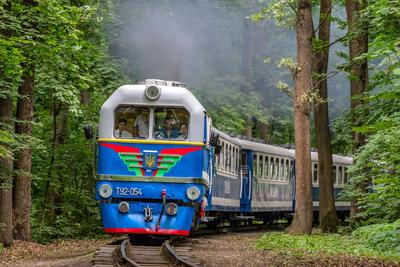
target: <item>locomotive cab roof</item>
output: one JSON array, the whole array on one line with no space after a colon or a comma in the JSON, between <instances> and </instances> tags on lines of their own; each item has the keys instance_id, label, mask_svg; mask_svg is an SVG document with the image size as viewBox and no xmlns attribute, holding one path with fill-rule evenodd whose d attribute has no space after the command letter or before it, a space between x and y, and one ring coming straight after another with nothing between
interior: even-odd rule
<instances>
[{"instance_id":1,"label":"locomotive cab roof","mask_svg":"<svg viewBox=\"0 0 400 267\"><path fill-rule=\"evenodd\" d=\"M99 138L114 138L113 133L115 126L115 111L119 106L130 105L141 107L157 108L162 107L168 108L170 107L185 108L189 114L189 121L190 132L188 141L195 142L203 142L204 138L204 129L205 109L191 92L185 88L183 83L172 81L151 79L132 85L124 85L120 87L106 100L101 109L100 115Z\"/></svg>"}]
</instances>

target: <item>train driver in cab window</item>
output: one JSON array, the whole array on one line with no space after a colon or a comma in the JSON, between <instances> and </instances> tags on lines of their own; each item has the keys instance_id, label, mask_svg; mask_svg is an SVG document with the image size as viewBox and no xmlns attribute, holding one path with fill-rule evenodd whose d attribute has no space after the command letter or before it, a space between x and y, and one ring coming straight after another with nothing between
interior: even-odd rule
<instances>
[{"instance_id":1,"label":"train driver in cab window","mask_svg":"<svg viewBox=\"0 0 400 267\"><path fill-rule=\"evenodd\" d=\"M188 128L187 123L181 123L180 126L180 135L175 139L178 140L187 140L188 136Z\"/></svg>"},{"instance_id":2,"label":"train driver in cab window","mask_svg":"<svg viewBox=\"0 0 400 267\"><path fill-rule=\"evenodd\" d=\"M178 130L174 127L173 122L170 118L165 118L164 121L164 126L161 130L156 133L156 138L159 139L174 139L178 137L179 135L179 134Z\"/></svg>"},{"instance_id":3,"label":"train driver in cab window","mask_svg":"<svg viewBox=\"0 0 400 267\"><path fill-rule=\"evenodd\" d=\"M140 138L146 138L148 137L149 129L149 110L145 108L141 108L139 109L139 113L136 117L134 122L133 127L134 136Z\"/></svg>"},{"instance_id":4,"label":"train driver in cab window","mask_svg":"<svg viewBox=\"0 0 400 267\"><path fill-rule=\"evenodd\" d=\"M132 138L132 134L126 130L127 122L128 121L124 118L120 118L118 121L117 125L117 129L114 130L114 136L118 138Z\"/></svg>"}]
</instances>

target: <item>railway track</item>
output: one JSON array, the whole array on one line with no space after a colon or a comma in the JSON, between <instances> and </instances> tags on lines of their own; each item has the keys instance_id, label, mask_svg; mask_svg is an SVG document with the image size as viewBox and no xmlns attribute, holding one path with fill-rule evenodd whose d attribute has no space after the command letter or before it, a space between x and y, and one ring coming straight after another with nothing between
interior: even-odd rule
<instances>
[{"instance_id":1,"label":"railway track","mask_svg":"<svg viewBox=\"0 0 400 267\"><path fill-rule=\"evenodd\" d=\"M124 266L132 266L136 267L141 266L156 267L161 266L201 266L201 263L197 259L193 257L194 252L190 246L183 246L179 239L175 239L172 241L168 240L160 244L160 241L156 246L154 243L151 245L131 245L128 239L124 239L120 245L107 245L99 248L95 253L92 262L94 266L99 267ZM266 225L259 224L237 227L221 227L214 229L201 229L191 232L190 237L235 233L241 232L260 231L282 230L288 225L284 224L276 223L278 224Z\"/></svg>"},{"instance_id":2,"label":"railway track","mask_svg":"<svg viewBox=\"0 0 400 267\"><path fill-rule=\"evenodd\" d=\"M193 256L194 253L191 247L185 246L173 245L174 242L168 241L163 242L161 246L157 246L131 245L128 238L119 245L108 245L100 248L96 252L92 261L93 265L97 267L125 266L130 267L161 267L172 266L195 267L199 267L203 265Z\"/></svg>"}]
</instances>

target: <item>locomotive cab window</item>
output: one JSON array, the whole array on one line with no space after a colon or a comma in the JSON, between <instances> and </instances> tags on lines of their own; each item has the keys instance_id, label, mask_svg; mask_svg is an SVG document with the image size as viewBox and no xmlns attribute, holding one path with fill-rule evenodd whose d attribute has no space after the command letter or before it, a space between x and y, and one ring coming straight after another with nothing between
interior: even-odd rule
<instances>
[{"instance_id":1,"label":"locomotive cab window","mask_svg":"<svg viewBox=\"0 0 400 267\"><path fill-rule=\"evenodd\" d=\"M115 111L114 137L119 138L125 138L132 139L130 138L139 139L147 139L149 135L149 119L150 109L143 107L137 107L129 105L124 106L119 106Z\"/></svg>"},{"instance_id":2,"label":"locomotive cab window","mask_svg":"<svg viewBox=\"0 0 400 267\"><path fill-rule=\"evenodd\" d=\"M170 107L168 108L155 108L154 113L154 127L153 134L155 139L178 140L183 141L188 140L189 134L189 113L183 108L174 108Z\"/></svg>"}]
</instances>

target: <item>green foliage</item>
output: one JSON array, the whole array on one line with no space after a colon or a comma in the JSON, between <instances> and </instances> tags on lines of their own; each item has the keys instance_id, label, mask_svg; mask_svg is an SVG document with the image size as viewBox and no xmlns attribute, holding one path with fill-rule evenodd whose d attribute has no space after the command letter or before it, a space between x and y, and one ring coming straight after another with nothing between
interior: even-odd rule
<instances>
[{"instance_id":1,"label":"green foliage","mask_svg":"<svg viewBox=\"0 0 400 267\"><path fill-rule=\"evenodd\" d=\"M400 255L400 220L394 221L396 222L385 224L377 224L360 227L351 234L356 237L364 243L368 247L384 253L389 251L395 255Z\"/></svg>"},{"instance_id":2,"label":"green foliage","mask_svg":"<svg viewBox=\"0 0 400 267\"><path fill-rule=\"evenodd\" d=\"M273 19L277 25L285 27L293 27L295 24L296 14L296 1L292 0L275 0L271 1L264 1L268 4L265 8L261 8L259 12L251 16L252 20L257 22L263 20Z\"/></svg>"},{"instance_id":3,"label":"green foliage","mask_svg":"<svg viewBox=\"0 0 400 267\"><path fill-rule=\"evenodd\" d=\"M205 107L213 119L213 125L217 128L228 133L243 134L244 129L249 126L252 127L252 118L254 117L259 121L264 122L268 122L268 114L265 108L263 108L260 95L254 91L242 92L239 87L241 85L240 78L230 77L218 79L213 82L208 82L193 90L194 93L199 100Z\"/></svg>"},{"instance_id":4,"label":"green foliage","mask_svg":"<svg viewBox=\"0 0 400 267\"><path fill-rule=\"evenodd\" d=\"M354 197L359 201L361 210L360 216L373 222L382 220L387 221L392 221L400 218L400 183L399 179L400 173L400 144L398 141L400 137L400 113L397 113L389 118L394 125L384 130L378 131L369 138L368 142L355 158L355 163L349 170L351 179L351 183L343 195L349 197ZM362 188L368 187L368 191L364 192Z\"/></svg>"},{"instance_id":5,"label":"green foliage","mask_svg":"<svg viewBox=\"0 0 400 267\"><path fill-rule=\"evenodd\" d=\"M32 63L36 65L35 80L35 110L32 140L22 136L14 138L19 142L31 141L33 145L32 172L32 231L34 240L45 243L55 238L77 238L97 235L102 231L98 205L94 199L93 156L93 145L85 140L82 129L84 124L92 122L97 123L99 109L106 98L120 85L130 81L122 74L120 63L108 53L109 37L104 29L112 26L116 19L113 1L61 1L49 0L37 2L37 6L27 6L17 1L12 6L12 10L7 13L13 22L13 41L7 49L23 56L12 61L17 67L10 66L9 75L14 75L6 81L18 80L13 86L17 86L21 75L18 71L22 63ZM55 197L54 201L47 201L46 197L49 193L49 188L53 189ZM81 100L83 92L89 96L90 105L84 104ZM0 138L4 141L11 141L9 137L0 132ZM61 127L63 119L66 126ZM27 23L33 28L26 27Z\"/></svg>"},{"instance_id":6,"label":"green foliage","mask_svg":"<svg viewBox=\"0 0 400 267\"><path fill-rule=\"evenodd\" d=\"M388 249L385 251L378 251L364 244L363 239L360 239L354 236L343 236L336 234L323 234L301 235L291 235L283 233L267 233L260 238L256 244L257 248L261 249L282 251L287 253L298 254L306 253L310 255L314 255L320 252L330 255L336 255L345 254L359 256L363 256L376 257L384 259L400 260L400 254L394 249Z\"/></svg>"},{"instance_id":7,"label":"green foliage","mask_svg":"<svg viewBox=\"0 0 400 267\"><path fill-rule=\"evenodd\" d=\"M369 52L365 55L372 64L370 84L371 91L361 99L363 103L368 103L356 112L362 120L363 124L352 129L367 135L367 142L355 157L355 164L350 170L351 183L343 194L344 197L353 198L359 200L361 211L359 215L369 223L386 222L391 222L400 218L400 184L399 180L400 174L400 146L398 141L400 137L400 75L397 70L400 65L400 51L398 47L400 43L400 29L396 21L400 20L400 5L399 1L381 0L370 0L365 12L369 21Z\"/></svg>"},{"instance_id":8,"label":"green foliage","mask_svg":"<svg viewBox=\"0 0 400 267\"><path fill-rule=\"evenodd\" d=\"M352 140L352 136L351 129L352 129L351 122L351 117L349 112L347 112L335 118L332 123L331 132L332 133L331 138L331 142L333 153L338 154L347 155L351 155L353 146Z\"/></svg>"},{"instance_id":9,"label":"green foliage","mask_svg":"<svg viewBox=\"0 0 400 267\"><path fill-rule=\"evenodd\" d=\"M0 158L3 157L10 157L8 148L6 147L9 146L16 142L15 141L14 137L8 132L4 131L5 130L0 130Z\"/></svg>"}]
</instances>

